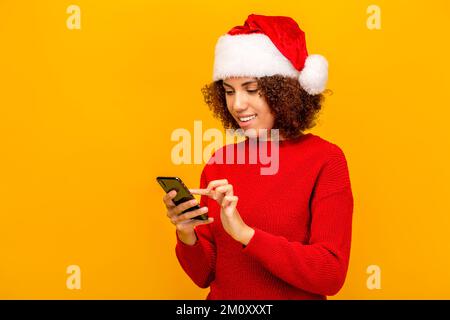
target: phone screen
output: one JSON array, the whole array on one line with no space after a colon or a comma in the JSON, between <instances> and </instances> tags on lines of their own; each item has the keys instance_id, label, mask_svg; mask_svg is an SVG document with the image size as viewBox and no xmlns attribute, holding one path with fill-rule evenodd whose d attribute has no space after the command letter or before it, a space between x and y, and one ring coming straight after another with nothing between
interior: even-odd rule
<instances>
[{"instance_id":1,"label":"phone screen","mask_svg":"<svg viewBox=\"0 0 450 320\"><path fill-rule=\"evenodd\" d=\"M187 188L177 179L173 178L175 179L159 179L160 183L163 183L163 187L167 193L173 190L177 190L177 194L173 201L176 205L178 205L184 202L189 200L194 199L194 198Z\"/></svg>"},{"instance_id":2,"label":"phone screen","mask_svg":"<svg viewBox=\"0 0 450 320\"><path fill-rule=\"evenodd\" d=\"M176 177L157 177L157 181L166 192L167 193L173 190L177 190L177 195L172 201L177 205L190 200L195 199L195 197L191 194L189 190L185 185L180 178ZM185 213L194 210L199 209L201 205L196 205L185 210L181 213ZM207 214L203 214L193 219L207 220L208 218Z\"/></svg>"}]
</instances>

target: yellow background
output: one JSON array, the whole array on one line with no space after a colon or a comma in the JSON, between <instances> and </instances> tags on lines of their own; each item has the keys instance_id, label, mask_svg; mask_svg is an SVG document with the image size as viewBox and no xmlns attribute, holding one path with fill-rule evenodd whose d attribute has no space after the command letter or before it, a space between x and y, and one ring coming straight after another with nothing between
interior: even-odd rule
<instances>
[{"instance_id":1,"label":"yellow background","mask_svg":"<svg viewBox=\"0 0 450 320\"><path fill-rule=\"evenodd\" d=\"M218 37L236 25L241 25L249 13L292 16L305 31L309 52L326 55L330 65L329 87L334 93L326 101L319 123L311 132L339 145L347 156L355 201L351 260L346 282L339 294L329 299L450 299L450 219L449 190L450 170L449 89L450 55L448 43L450 8L448 0L412 1L235 1L3 1L0 6L0 299L204 299L208 290L197 288L179 266L174 253L175 231L167 219L161 199L164 193L154 179L159 175L178 175L192 188L198 185L203 164L173 166L170 152L175 143L169 137L176 128L185 128L193 132L194 120L203 120L203 130L222 127L203 102L199 88L211 80L214 46ZM372 4L381 7L381 31L366 28L367 7ZM68 30L66 9L72 3L81 8L81 30ZM77 264L81 269L81 290L68 290L66 267ZM381 267L381 289L369 290L366 285L370 264Z\"/></svg>"}]
</instances>

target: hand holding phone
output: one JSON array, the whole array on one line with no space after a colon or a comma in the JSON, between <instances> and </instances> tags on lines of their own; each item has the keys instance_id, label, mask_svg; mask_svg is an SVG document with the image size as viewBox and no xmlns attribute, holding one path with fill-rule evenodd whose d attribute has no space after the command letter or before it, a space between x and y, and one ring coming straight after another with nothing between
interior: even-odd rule
<instances>
[{"instance_id":1,"label":"hand holding phone","mask_svg":"<svg viewBox=\"0 0 450 320\"><path fill-rule=\"evenodd\" d=\"M183 182L179 177L162 177L160 176L156 178L156 180L167 194L172 190L176 190L177 193L175 198L171 199L177 207L179 205L182 203L195 199L195 198ZM191 218L198 220L208 220L208 215L205 213L198 216ZM185 210L180 213L181 214L195 210L200 209L200 205L196 205Z\"/></svg>"}]
</instances>

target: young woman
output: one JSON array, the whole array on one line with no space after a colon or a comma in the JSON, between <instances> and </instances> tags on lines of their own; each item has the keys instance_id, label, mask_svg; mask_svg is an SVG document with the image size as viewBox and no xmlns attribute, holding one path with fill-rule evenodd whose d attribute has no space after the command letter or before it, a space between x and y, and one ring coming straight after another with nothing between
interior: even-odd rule
<instances>
[{"instance_id":1,"label":"young woman","mask_svg":"<svg viewBox=\"0 0 450 320\"><path fill-rule=\"evenodd\" d=\"M234 27L219 39L216 45L213 82L202 89L206 101L215 116L221 120L225 128L241 129L250 133L245 141L225 146L216 152L203 170L200 181L200 189L191 189L192 193L201 195L200 209L180 215L182 211L197 204L195 200L175 206L172 200L177 192L172 191L164 196L168 219L176 226L176 254L183 269L199 287L211 289L206 299L323 299L338 292L344 283L349 263L353 205L353 199L346 158L338 146L315 135L304 131L313 127L322 103L327 79L328 66L324 57L307 53L304 34L295 21L289 17L253 15L248 17L243 26ZM253 140L276 152L279 168L271 174L261 174L262 163L249 161ZM236 151L240 147L244 147L246 161L237 161L237 152L233 153L234 161L217 161L219 155L227 154L230 148ZM208 212L209 220L205 221L190 219ZM279 135L270 134L264 139L262 133L269 133L277 128Z\"/></svg>"}]
</instances>

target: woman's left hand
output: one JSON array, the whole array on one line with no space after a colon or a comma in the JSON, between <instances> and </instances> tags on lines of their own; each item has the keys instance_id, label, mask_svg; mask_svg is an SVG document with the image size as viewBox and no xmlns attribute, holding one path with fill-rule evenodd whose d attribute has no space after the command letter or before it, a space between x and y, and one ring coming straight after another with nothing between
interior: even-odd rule
<instances>
[{"instance_id":1,"label":"woman's left hand","mask_svg":"<svg viewBox=\"0 0 450 320\"><path fill-rule=\"evenodd\" d=\"M217 202L221 208L221 218L222 224L226 232L234 239L242 244L247 245L251 238L252 238L255 231L247 225L245 223L242 219L236 207L239 198L233 194L233 186L228 183L227 179L222 179L220 180L214 180L209 183L206 189L189 189L192 194L205 195L217 201Z\"/></svg>"}]
</instances>

